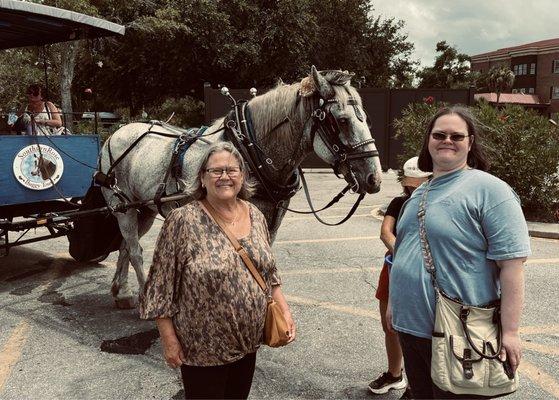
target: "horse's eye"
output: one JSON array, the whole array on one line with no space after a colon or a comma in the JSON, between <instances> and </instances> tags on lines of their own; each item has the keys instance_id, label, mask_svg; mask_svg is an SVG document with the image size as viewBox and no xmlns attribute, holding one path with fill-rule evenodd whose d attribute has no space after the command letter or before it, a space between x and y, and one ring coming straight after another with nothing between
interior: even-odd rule
<instances>
[{"instance_id":1,"label":"horse's eye","mask_svg":"<svg viewBox=\"0 0 559 400\"><path fill-rule=\"evenodd\" d=\"M346 125L348 123L348 119L346 118L339 118L338 120L339 124L344 125Z\"/></svg>"}]
</instances>

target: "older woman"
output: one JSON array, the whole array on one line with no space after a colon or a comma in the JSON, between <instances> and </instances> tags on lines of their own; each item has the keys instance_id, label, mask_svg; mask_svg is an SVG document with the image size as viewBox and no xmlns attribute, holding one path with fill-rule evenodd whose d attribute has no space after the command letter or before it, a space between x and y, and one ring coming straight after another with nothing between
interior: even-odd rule
<instances>
[{"instance_id":1,"label":"older woman","mask_svg":"<svg viewBox=\"0 0 559 400\"><path fill-rule=\"evenodd\" d=\"M445 293L470 305L488 304L501 297L502 347L501 359L508 358L513 370L517 368L521 358L519 327L524 295L523 263L530 252L528 230L517 195L506 183L487 173L488 163L481 150L481 138L471 114L466 108L456 106L441 109L428 124L418 164L421 171L433 171L433 178L415 191L405 206L397 225L398 234L393 265L390 278L390 299L392 326L399 333L407 375L414 398L451 398L452 394L438 389L430 377L431 343L435 313L435 296L430 277L423 264L418 218L418 209L423 195L427 190L425 225L439 285Z\"/></svg>"},{"instance_id":2,"label":"older woman","mask_svg":"<svg viewBox=\"0 0 559 400\"><path fill-rule=\"evenodd\" d=\"M251 387L257 351L262 342L267 304L266 296L237 253L229 240L201 202L205 198L247 251L271 290L272 296L280 305L290 328L291 341L295 338L295 325L282 292L265 219L261 212L253 205L246 201L253 192L242 157L229 142L211 145L201 163L192 196L198 200L173 211L166 219L159 236L149 274L140 303L141 317L147 319L155 318L160 334L167 364L172 368L181 367L186 398L247 398Z\"/></svg>"}]
</instances>

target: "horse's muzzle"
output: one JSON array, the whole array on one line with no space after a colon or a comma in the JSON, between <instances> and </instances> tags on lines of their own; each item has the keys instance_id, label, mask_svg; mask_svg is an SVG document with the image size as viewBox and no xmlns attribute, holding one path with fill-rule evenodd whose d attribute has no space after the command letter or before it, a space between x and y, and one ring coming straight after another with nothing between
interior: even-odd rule
<instances>
[{"instance_id":1,"label":"horse's muzzle","mask_svg":"<svg viewBox=\"0 0 559 400\"><path fill-rule=\"evenodd\" d=\"M376 193L380 191L380 187L381 182L380 179L377 179L377 174L373 173L369 173L366 178L366 189L367 193Z\"/></svg>"}]
</instances>

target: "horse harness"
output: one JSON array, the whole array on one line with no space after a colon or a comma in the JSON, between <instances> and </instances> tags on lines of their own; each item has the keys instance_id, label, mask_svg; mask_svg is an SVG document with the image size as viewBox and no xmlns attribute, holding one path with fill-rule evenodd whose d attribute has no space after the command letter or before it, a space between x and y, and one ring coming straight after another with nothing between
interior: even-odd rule
<instances>
[{"instance_id":1,"label":"horse harness","mask_svg":"<svg viewBox=\"0 0 559 400\"><path fill-rule=\"evenodd\" d=\"M105 173L101 172L100 164L94 175L94 181L101 186L111 189L120 200L124 202L131 202L131 199L118 187L114 169L130 152L139 142L149 134L172 138L176 139L173 145L172 155L163 180L159 184L155 196L153 200L157 207L160 215L165 217L162 208L162 197L167 196L166 191L168 178L173 177L177 183L176 192L175 194L180 192L179 182L182 172L182 165L186 151L197 140L201 138L207 127L193 128L186 130L178 129L167 124L162 123L154 120L148 130L141 135L115 160L112 154L109 137L107 145L109 156L110 165L109 170ZM157 125L180 131L180 135L176 135L162 132L152 131L152 128Z\"/></svg>"},{"instance_id":2,"label":"horse harness","mask_svg":"<svg viewBox=\"0 0 559 400\"><path fill-rule=\"evenodd\" d=\"M237 101L224 121L224 127L217 131L225 130L225 136L239 151L260 183L265 193L257 192L257 197L267 196L276 206L274 221L280 208L302 214L314 214L319 221L327 225L340 225L352 216L365 194L361 194L347 216L341 221L335 224L324 222L316 213L325 210L337 202L351 189L357 192L358 184L348 160L380 156L377 150L360 151L359 148L375 142L373 138L362 141L356 144L345 144L340 138L341 129L337 121L327 106L340 101L336 99L328 99L316 98L310 118L312 118L311 137L311 145L317 133L334 158L333 172L338 176L340 166L346 163L354 182L348 185L325 206L318 210L314 209L301 168L294 169L285 183L278 183L273 178L273 170L277 170L271 158L266 156L257 142L247 101ZM177 130L182 134L177 135L150 130L156 125L168 125L157 121L152 121L150 128L138 137L115 161L111 151L109 137L107 146L109 154L110 166L106 174L98 170L94 175L94 182L112 190L121 201L131 201L127 195L118 187L114 169L146 135L155 134L160 136L176 138L171 159L163 180L158 186L154 200L159 212L164 217L161 199L165 194L168 177L179 179L185 152L195 141L201 138L207 127L195 128L188 130ZM299 190L302 181L311 211L300 211L289 209L283 205ZM363 122L365 117L358 103L351 95L347 104L352 106L358 119ZM271 130L290 120L286 118ZM302 98L298 96L297 105ZM177 193L179 188L177 182Z\"/></svg>"}]
</instances>

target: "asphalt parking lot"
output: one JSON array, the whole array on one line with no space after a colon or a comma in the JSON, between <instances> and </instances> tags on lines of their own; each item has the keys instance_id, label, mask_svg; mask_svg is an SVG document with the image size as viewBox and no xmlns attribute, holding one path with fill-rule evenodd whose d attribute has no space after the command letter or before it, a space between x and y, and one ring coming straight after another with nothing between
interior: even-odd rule
<instances>
[{"instance_id":1,"label":"asphalt parking lot","mask_svg":"<svg viewBox=\"0 0 559 400\"><path fill-rule=\"evenodd\" d=\"M69 256L65 237L13 249L8 257L0 260L0 399L179 399L182 393L179 375L164 364L154 322L138 320L137 310L119 310L114 307L109 291L116 260L116 253L100 264L74 262ZM377 194L367 196L351 220L339 227L325 227L311 217L288 213L279 231L274 247L286 294L298 326L298 337L295 343L281 349L261 348L250 399L283 399L383 399L398 398L401 392L394 392L381 396L373 396L366 389L367 383L385 369L384 343L374 293L385 248L379 239L380 221L375 211L400 192L394 173L384 173L383 189ZM535 399L559 398L559 315L559 301L555 283L559 265L559 240L532 238L533 255L526 265L526 304L522 327L524 357L521 366L521 389L510 399ZM316 206L327 203L344 185L331 174L309 173L307 177ZM330 222L341 219L355 200L355 195L347 197L324 214ZM147 270L161 221L157 221L154 227L142 240ZM292 201L292 207L306 210L306 202L301 191ZM129 281L136 282L132 271Z\"/></svg>"}]
</instances>

